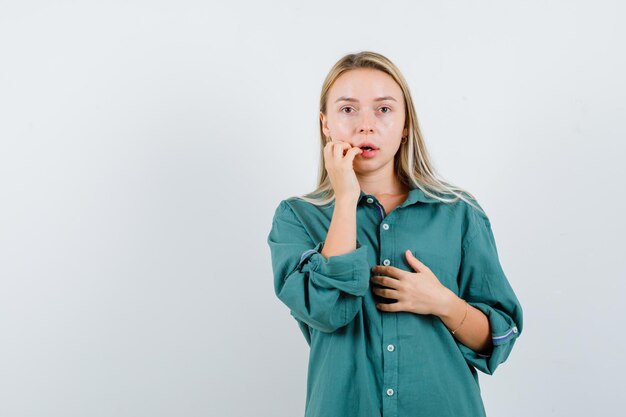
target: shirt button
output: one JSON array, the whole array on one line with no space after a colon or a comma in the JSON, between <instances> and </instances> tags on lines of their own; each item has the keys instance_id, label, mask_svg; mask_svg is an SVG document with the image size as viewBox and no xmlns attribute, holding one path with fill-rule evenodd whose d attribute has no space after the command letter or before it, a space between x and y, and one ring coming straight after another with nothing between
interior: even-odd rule
<instances>
[{"instance_id":1,"label":"shirt button","mask_svg":"<svg viewBox=\"0 0 626 417\"><path fill-rule=\"evenodd\" d=\"M517 327L513 327L513 332L515 333L519 332L518 331Z\"/></svg>"},{"instance_id":2,"label":"shirt button","mask_svg":"<svg viewBox=\"0 0 626 417\"><path fill-rule=\"evenodd\" d=\"M387 347L387 349L389 352L393 352L395 349L394 345L393 344L389 344Z\"/></svg>"},{"instance_id":3,"label":"shirt button","mask_svg":"<svg viewBox=\"0 0 626 417\"><path fill-rule=\"evenodd\" d=\"M388 230L389 229L389 225L386 223L385 222L382 226L384 230Z\"/></svg>"},{"instance_id":4,"label":"shirt button","mask_svg":"<svg viewBox=\"0 0 626 417\"><path fill-rule=\"evenodd\" d=\"M383 265L387 266L390 265L390 261L389 259L385 259L383 262Z\"/></svg>"},{"instance_id":5,"label":"shirt button","mask_svg":"<svg viewBox=\"0 0 626 417\"><path fill-rule=\"evenodd\" d=\"M392 396L394 394L394 390L392 388L388 388L386 392L388 396Z\"/></svg>"},{"instance_id":6,"label":"shirt button","mask_svg":"<svg viewBox=\"0 0 626 417\"><path fill-rule=\"evenodd\" d=\"M371 198L367 198L367 203L373 203L373 199Z\"/></svg>"}]
</instances>

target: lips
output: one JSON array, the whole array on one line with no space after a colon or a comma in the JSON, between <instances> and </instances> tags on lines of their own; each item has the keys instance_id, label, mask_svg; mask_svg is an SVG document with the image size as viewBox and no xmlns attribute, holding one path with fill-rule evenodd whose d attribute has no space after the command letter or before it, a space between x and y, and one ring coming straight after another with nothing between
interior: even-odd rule
<instances>
[{"instance_id":1,"label":"lips","mask_svg":"<svg viewBox=\"0 0 626 417\"><path fill-rule=\"evenodd\" d=\"M372 143L370 142L365 142L361 144L358 147L364 150L378 150L379 148Z\"/></svg>"},{"instance_id":2,"label":"lips","mask_svg":"<svg viewBox=\"0 0 626 417\"><path fill-rule=\"evenodd\" d=\"M363 149L363 151L356 157L368 159L376 156L378 152L378 150L372 149L366 148L368 149Z\"/></svg>"}]
</instances>

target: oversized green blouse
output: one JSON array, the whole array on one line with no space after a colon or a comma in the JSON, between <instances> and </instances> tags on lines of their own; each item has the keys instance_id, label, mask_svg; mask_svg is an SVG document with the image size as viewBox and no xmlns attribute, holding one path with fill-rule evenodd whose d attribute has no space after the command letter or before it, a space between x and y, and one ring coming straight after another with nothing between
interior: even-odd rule
<instances>
[{"instance_id":1,"label":"oversized green blouse","mask_svg":"<svg viewBox=\"0 0 626 417\"><path fill-rule=\"evenodd\" d=\"M403 203L387 214L375 196L361 192L357 207L357 235L356 250L326 259L321 253L333 213L334 202L320 207L294 197L281 201L276 209L267 241L270 248L276 296L289 308L310 348L305 413L305 417L396 417L423 416L442 417L485 416L476 369L490 375L506 360L522 330L523 322L522 308L502 269L488 217L465 202L445 203L430 197L414 186ZM375 307L376 302L391 302L373 293L370 288L371 268L376 265L391 265L414 273L403 254L408 249L428 267L446 287L486 314L489 320L494 349L489 356L479 354L457 341L438 316L404 312L382 312Z\"/></svg>"}]
</instances>

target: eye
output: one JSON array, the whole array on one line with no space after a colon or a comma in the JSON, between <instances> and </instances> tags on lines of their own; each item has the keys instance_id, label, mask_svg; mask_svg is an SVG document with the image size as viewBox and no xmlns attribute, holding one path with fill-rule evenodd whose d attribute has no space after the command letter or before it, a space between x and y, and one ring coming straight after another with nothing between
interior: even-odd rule
<instances>
[{"instance_id":1,"label":"eye","mask_svg":"<svg viewBox=\"0 0 626 417\"><path fill-rule=\"evenodd\" d=\"M391 110L391 108L387 106L383 106L383 107L380 108L383 109L387 109L389 110L382 113L386 113L385 114L390 112Z\"/></svg>"},{"instance_id":2,"label":"eye","mask_svg":"<svg viewBox=\"0 0 626 417\"><path fill-rule=\"evenodd\" d=\"M350 107L344 107L340 110L343 112L347 114L350 114L343 111L344 110L349 109L353 109Z\"/></svg>"}]
</instances>

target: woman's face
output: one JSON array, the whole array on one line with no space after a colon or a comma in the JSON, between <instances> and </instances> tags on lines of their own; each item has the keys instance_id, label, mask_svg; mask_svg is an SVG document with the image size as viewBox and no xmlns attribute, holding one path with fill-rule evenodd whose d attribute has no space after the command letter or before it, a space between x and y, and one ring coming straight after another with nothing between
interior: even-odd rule
<instances>
[{"instance_id":1,"label":"woman's face","mask_svg":"<svg viewBox=\"0 0 626 417\"><path fill-rule=\"evenodd\" d=\"M333 142L344 141L355 147L360 147L367 142L379 150L370 153L365 151L354 158L354 169L359 172L376 170L392 161L401 143L401 138L408 133L404 128L405 118L405 106L402 90L392 77L381 71L373 69L354 69L346 72L336 79L329 91L325 115L320 111L323 133L332 138Z\"/></svg>"}]
</instances>

